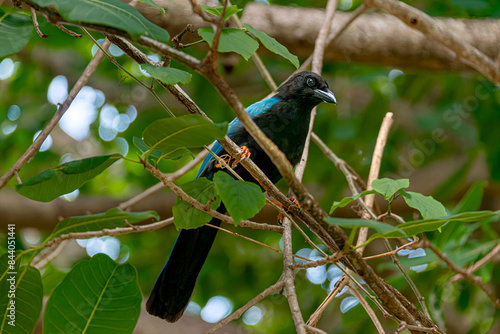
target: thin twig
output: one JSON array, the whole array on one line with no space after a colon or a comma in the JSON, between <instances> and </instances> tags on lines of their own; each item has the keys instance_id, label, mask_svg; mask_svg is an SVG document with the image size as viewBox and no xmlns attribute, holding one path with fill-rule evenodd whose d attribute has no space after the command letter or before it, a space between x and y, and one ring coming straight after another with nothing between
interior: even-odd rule
<instances>
[{"instance_id":1,"label":"thin twig","mask_svg":"<svg viewBox=\"0 0 500 334\"><path fill-rule=\"evenodd\" d=\"M401 322L400 325L400 327L396 330L395 334L398 334L405 330L422 332L429 333L441 333L440 331L435 328L429 327L423 327L419 326L409 325L405 322Z\"/></svg>"},{"instance_id":2,"label":"thin twig","mask_svg":"<svg viewBox=\"0 0 500 334\"><path fill-rule=\"evenodd\" d=\"M237 233L228 230L218 226L209 223L205 225L208 226L232 235L252 242L265 247L277 253L282 254L283 254L283 252L266 244L256 240ZM300 256L294 256L296 257L307 261L310 260Z\"/></svg>"},{"instance_id":3,"label":"thin twig","mask_svg":"<svg viewBox=\"0 0 500 334\"><path fill-rule=\"evenodd\" d=\"M344 25L337 31L332 33L328 36L327 47L334 43L342 34L358 17L369 9L364 3L356 9L350 16ZM296 72L304 71L311 65L313 57L311 55L304 61L300 67Z\"/></svg>"},{"instance_id":4,"label":"thin twig","mask_svg":"<svg viewBox=\"0 0 500 334\"><path fill-rule=\"evenodd\" d=\"M82 36L82 35L72 31L68 29L61 24L57 23L56 26L57 28L71 36L77 38L81 38Z\"/></svg>"},{"instance_id":5,"label":"thin twig","mask_svg":"<svg viewBox=\"0 0 500 334\"><path fill-rule=\"evenodd\" d=\"M159 191L165 187L163 183L159 182L142 192L130 199L121 203L118 208L122 210L125 210L140 202L146 198L154 194ZM184 166L176 171L172 173L164 175L172 181L176 180L191 170L198 165L201 161L203 161L207 154L207 150L203 150L192 160Z\"/></svg>"},{"instance_id":6,"label":"thin twig","mask_svg":"<svg viewBox=\"0 0 500 334\"><path fill-rule=\"evenodd\" d=\"M331 303L336 295L342 290L348 281L348 278L344 275L336 284L334 288L320 305L313 313L309 318L307 322L307 325L312 326L316 326L317 322L318 322L327 306Z\"/></svg>"},{"instance_id":7,"label":"thin twig","mask_svg":"<svg viewBox=\"0 0 500 334\"><path fill-rule=\"evenodd\" d=\"M98 51L94 56L85 69L69 93L65 101L61 104L52 118L47 124L42 131L25 152L17 161L0 179L0 189L2 189L19 170L39 151L40 147L50 133L70 106L76 96L87 83L91 76L95 71L98 65L105 55L102 51ZM110 46L110 42L105 40L102 46L106 51Z\"/></svg>"},{"instance_id":8,"label":"thin twig","mask_svg":"<svg viewBox=\"0 0 500 334\"><path fill-rule=\"evenodd\" d=\"M500 254L500 244L499 244L493 248L488 254L478 261L472 266L465 270L470 275L493 259L499 252ZM465 277L461 274L458 274L454 276L449 280L451 284L452 283L462 280Z\"/></svg>"},{"instance_id":9,"label":"thin twig","mask_svg":"<svg viewBox=\"0 0 500 334\"><path fill-rule=\"evenodd\" d=\"M230 315L222 320L209 330L205 334L212 334L219 330L232 321L237 319L241 317L246 311L259 302L269 295L283 288L284 284L284 280L280 280L264 290L251 300L243 306L241 307Z\"/></svg>"},{"instance_id":10,"label":"thin twig","mask_svg":"<svg viewBox=\"0 0 500 334\"><path fill-rule=\"evenodd\" d=\"M64 234L47 242L44 246L50 247L61 242L65 240L72 239L86 239L94 237L108 236L112 236L133 233L156 230L173 223L173 217L167 219L149 224L143 225L137 225L131 226L119 227L112 229L104 229L97 231L77 232L73 232L66 234Z\"/></svg>"},{"instance_id":11,"label":"thin twig","mask_svg":"<svg viewBox=\"0 0 500 334\"><path fill-rule=\"evenodd\" d=\"M298 334L306 334L305 325L296 294L294 280L294 271L292 268L293 263L292 232L292 225L290 220L286 219L283 222L283 249L284 253L283 260L283 276L286 294L292 317Z\"/></svg>"},{"instance_id":12,"label":"thin twig","mask_svg":"<svg viewBox=\"0 0 500 334\"><path fill-rule=\"evenodd\" d=\"M184 192L180 187L175 184L167 177L156 168L152 166L149 162L143 160L144 167L155 177L162 181L164 185L171 189L175 193L178 195L181 200L185 201L190 204L195 208L209 214L213 217L230 224L234 224L235 223L233 218L227 215L222 214L206 206ZM253 221L243 220L239 224L239 226L252 227L250 228L260 229L278 232L280 233L282 231L282 227L276 225L272 225L252 222Z\"/></svg>"},{"instance_id":13,"label":"thin twig","mask_svg":"<svg viewBox=\"0 0 500 334\"><path fill-rule=\"evenodd\" d=\"M367 191L372 189L371 183L378 178L384 149L389 135L390 129L393 123L393 112L387 112L382 122L377 138L372 158L367 184ZM364 244L368 236L368 227L360 227L356 247ZM364 197L364 204L372 211L375 198L375 194L370 194ZM368 212L365 212L361 214L363 219L370 219L372 218ZM362 255L365 247L361 247L356 250Z\"/></svg>"},{"instance_id":14,"label":"thin twig","mask_svg":"<svg viewBox=\"0 0 500 334\"><path fill-rule=\"evenodd\" d=\"M173 44L173 45L176 49L180 49L184 48L184 46L181 42L181 41L183 37L187 32L194 33L195 31L194 25L192 24L187 24L187 25L178 35L174 36L171 40Z\"/></svg>"},{"instance_id":15,"label":"thin twig","mask_svg":"<svg viewBox=\"0 0 500 334\"><path fill-rule=\"evenodd\" d=\"M62 241L56 244L51 247L46 249L46 252L41 252L35 257L31 263L31 265L40 270L51 261L61 253L69 242L69 240L62 240Z\"/></svg>"},{"instance_id":16,"label":"thin twig","mask_svg":"<svg viewBox=\"0 0 500 334\"><path fill-rule=\"evenodd\" d=\"M318 334L326 334L328 333L324 331L315 327L311 326L306 324L305 327L305 329L309 332L310 332Z\"/></svg>"},{"instance_id":17,"label":"thin twig","mask_svg":"<svg viewBox=\"0 0 500 334\"><path fill-rule=\"evenodd\" d=\"M278 87L267 68L260 57L257 53L258 52L254 52L251 57L260 73L269 87L273 92L277 90ZM241 22L237 15L233 15L231 18L232 22L240 29L244 29L244 25ZM230 1L227 5L231 5Z\"/></svg>"},{"instance_id":18,"label":"thin twig","mask_svg":"<svg viewBox=\"0 0 500 334\"><path fill-rule=\"evenodd\" d=\"M416 236L413 241L405 244L392 251L384 253L366 257L362 258L365 260L367 260L389 256L394 255L401 250L406 248L412 245L417 243L419 240Z\"/></svg>"},{"instance_id":19,"label":"thin twig","mask_svg":"<svg viewBox=\"0 0 500 334\"><path fill-rule=\"evenodd\" d=\"M324 265L330 263L335 263L339 261L342 256L344 256L343 252L339 251L338 253L331 255L329 255L318 260L313 261L309 260L308 262L302 262L296 263L292 265L292 269L304 269L316 267Z\"/></svg>"},{"instance_id":20,"label":"thin twig","mask_svg":"<svg viewBox=\"0 0 500 334\"><path fill-rule=\"evenodd\" d=\"M401 272L412 289L414 293L419 301L426 316L430 318L430 316L429 312L425 303L425 299L422 295L418 289L416 285L402 266L399 260L393 251L390 244L388 239L384 239L384 242L391 255L390 255L393 262L396 265L400 272Z\"/></svg>"},{"instance_id":21,"label":"thin twig","mask_svg":"<svg viewBox=\"0 0 500 334\"><path fill-rule=\"evenodd\" d=\"M375 326L379 334L385 334L385 332L382 326L375 313L368 303L365 299L357 289L353 287L351 283L348 283L349 289L349 290L360 303L367 313Z\"/></svg>"},{"instance_id":22,"label":"thin twig","mask_svg":"<svg viewBox=\"0 0 500 334\"><path fill-rule=\"evenodd\" d=\"M436 248L428 239L424 239L423 247L428 248L436 254L441 260L447 264L448 268L464 276L464 278L471 282L472 284L476 285L486 293L496 307L500 307L500 299L496 297L492 291L483 283L481 277L475 276L467 272L467 270L460 267L454 263L443 253Z\"/></svg>"},{"instance_id":23,"label":"thin twig","mask_svg":"<svg viewBox=\"0 0 500 334\"><path fill-rule=\"evenodd\" d=\"M36 31L40 38L45 38L49 36L48 34L45 34L41 32L37 18L35 9L31 7L31 11L33 23Z\"/></svg>"},{"instance_id":24,"label":"thin twig","mask_svg":"<svg viewBox=\"0 0 500 334\"><path fill-rule=\"evenodd\" d=\"M321 75L323 63L323 58L326 46L326 40L330 30L337 5L337 0L329 0L326 9L325 18L319 32L318 36L315 41L315 46L312 57L313 57L313 62L312 71L320 75ZM305 141L301 159L296 169L295 175L300 180L302 180L305 170L307 164L311 137L313 131L314 123L317 113L317 109L315 106L311 112L309 128L308 134Z\"/></svg>"},{"instance_id":25,"label":"thin twig","mask_svg":"<svg viewBox=\"0 0 500 334\"><path fill-rule=\"evenodd\" d=\"M500 64L487 56L454 32L446 29L443 25L425 13L400 1L394 0L366 0L364 1L368 6L377 8L396 17L409 26L420 31L429 37L439 42L456 53L457 57L468 62L466 63L474 68L495 83L500 85Z\"/></svg>"}]
</instances>

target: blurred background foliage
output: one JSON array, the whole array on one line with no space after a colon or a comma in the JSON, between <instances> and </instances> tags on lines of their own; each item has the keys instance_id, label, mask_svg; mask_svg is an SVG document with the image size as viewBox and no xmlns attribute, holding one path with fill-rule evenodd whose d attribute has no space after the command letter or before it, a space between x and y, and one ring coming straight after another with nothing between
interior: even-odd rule
<instances>
[{"instance_id":1,"label":"blurred background foliage","mask_svg":"<svg viewBox=\"0 0 500 334\"><path fill-rule=\"evenodd\" d=\"M371 66L354 63L326 63L322 73L338 99L338 106L319 105L315 131L339 157L345 160L363 177L367 176L380 123L387 112L394 112L395 121L384 154L381 177L410 178L411 190L434 196L451 211L473 183L484 180L484 197L476 209L497 210L500 206L500 89L477 73L426 72L422 70ZM57 94L64 96L64 85L71 87L92 57L93 43L88 38L74 39L40 19L40 29L50 37L41 40L34 32L28 45L20 52L0 61L0 171L7 171L23 153L56 110ZM57 127L51 135L52 144L22 168L20 175L26 181L42 170L72 159L118 152L136 160L136 150L132 142L133 136L140 137L148 123L168 116L144 89L105 59L90 80L79 107L69 111L65 118L66 128ZM220 233L202 272L192 300L202 307L214 296L226 296L235 310L279 278L282 257L260 246L224 233ZM422 272L410 272L431 309L434 320L452 333L483 333L498 330L499 313L482 291L467 282L448 283L452 273L428 254L424 262L430 265ZM118 236L120 257L137 268L143 293L148 294L169 253L177 234L173 226L155 232ZM429 234L430 238L458 264L464 266L481 258L498 243L498 224L472 224ZM78 202L80 196L89 195L125 200L158 182L139 165L123 161L112 166L67 199ZM316 146L312 145L304 182L325 208L349 193L344 177ZM500 18L500 2L493 0L413 0L406 2L433 16L472 18ZM240 60L235 67L220 69L246 106L268 95L269 90L253 63ZM285 297L275 294L258 305L263 316L256 325L239 324L251 333L291 333L294 329ZM340 297L328 307L319 327L329 332L364 333L375 331L366 313L358 306L343 314L339 311ZM194 73L192 82L183 88L214 121L230 121L235 115L206 80ZM313 284L302 270L296 280L299 300L306 319L327 295L329 279L320 284ZM63 259L54 261L44 272L46 295L73 263L88 255L77 247ZM416 299L405 281L388 259L373 261L382 274L416 304ZM277 82L284 81L294 68L280 57L263 56L264 62ZM38 242L50 231L38 229L34 220L19 235L19 247L27 247ZM241 229L237 231L277 248L280 242L279 234ZM117 60L128 70L148 84L153 83L131 59L114 49ZM478 272L485 283L493 280L498 292L500 268L490 263ZM326 0L290 1L270 1L280 5L325 8ZM157 91L176 116L187 113L168 93L158 87ZM189 161L189 156L178 160L161 162L160 169L171 173ZM362 1L340 0L339 9L352 12ZM294 232L295 251L307 247L302 237ZM413 212L401 203L398 213L411 220ZM194 169L176 182L180 184L196 177ZM376 241L365 253L370 254L384 250ZM199 58L203 57L205 50L193 48L186 51ZM53 102L49 102L49 87L58 87ZM356 216L349 208L339 213L343 216ZM241 8L249 1L232 1ZM286 191L284 181L278 185ZM7 188L14 188L13 179Z\"/></svg>"}]
</instances>

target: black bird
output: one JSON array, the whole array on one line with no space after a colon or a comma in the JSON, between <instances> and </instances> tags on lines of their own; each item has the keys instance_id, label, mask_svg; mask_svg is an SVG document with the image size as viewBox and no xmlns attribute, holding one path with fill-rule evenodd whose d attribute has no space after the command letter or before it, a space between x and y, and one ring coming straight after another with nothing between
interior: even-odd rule
<instances>
[{"instance_id":1,"label":"black bird","mask_svg":"<svg viewBox=\"0 0 500 334\"><path fill-rule=\"evenodd\" d=\"M307 136L312 108L322 102L336 104L336 98L323 78L315 73L305 71L293 76L279 88L276 95L268 99L252 104L247 110L251 117L259 127L279 148L293 165L298 163L303 152L305 140ZM167 263L158 278L154 286L146 305L147 311L151 314L172 322L177 321L182 315L189 301L195 286L199 274L215 238L218 230L210 227L204 226L200 228L185 230L181 230ZM228 136L240 147L246 146L250 153L250 157L260 168L272 182L276 183L282 177L268 156L248 133L236 117L229 125ZM219 166L213 156L208 155L201 166L197 176L212 179L214 174L220 170ZM245 181L258 182L239 164L233 168ZM219 157L227 153L217 141L212 149ZM219 226L221 221L214 218L209 223ZM222 203L217 211L222 213L226 211Z\"/></svg>"}]
</instances>

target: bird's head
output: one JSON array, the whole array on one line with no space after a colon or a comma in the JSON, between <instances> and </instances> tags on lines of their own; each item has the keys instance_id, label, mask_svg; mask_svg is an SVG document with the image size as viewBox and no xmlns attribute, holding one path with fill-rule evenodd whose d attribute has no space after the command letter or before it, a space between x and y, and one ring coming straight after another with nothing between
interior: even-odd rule
<instances>
[{"instance_id":1,"label":"bird's head","mask_svg":"<svg viewBox=\"0 0 500 334\"><path fill-rule=\"evenodd\" d=\"M278 89L278 94L283 100L294 99L301 99L314 106L322 102L337 104L336 98L332 91L329 88L327 83L322 77L315 73L307 71L303 71L294 75Z\"/></svg>"}]
</instances>

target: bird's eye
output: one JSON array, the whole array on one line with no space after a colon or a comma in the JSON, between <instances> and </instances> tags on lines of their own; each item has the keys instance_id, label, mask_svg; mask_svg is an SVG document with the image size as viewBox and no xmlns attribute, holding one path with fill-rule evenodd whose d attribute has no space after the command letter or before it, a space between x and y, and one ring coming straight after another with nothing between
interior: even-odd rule
<instances>
[{"instance_id":1,"label":"bird's eye","mask_svg":"<svg viewBox=\"0 0 500 334\"><path fill-rule=\"evenodd\" d=\"M311 87L315 86L316 82L315 79L311 78L307 78L306 83L309 87Z\"/></svg>"}]
</instances>

